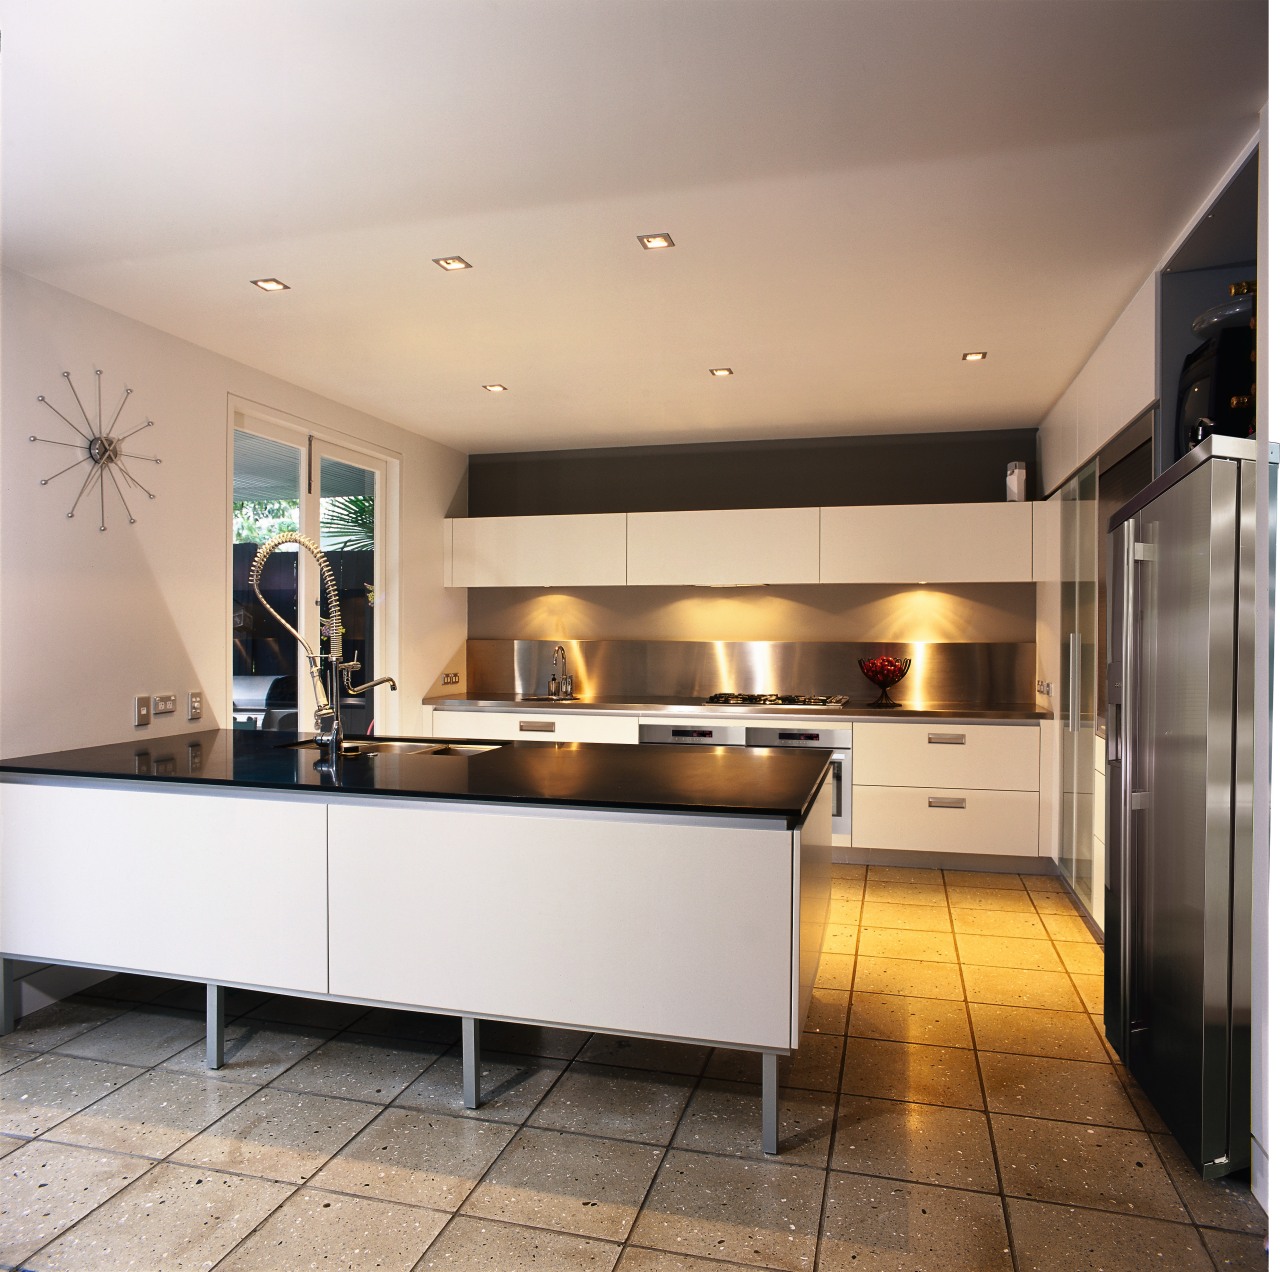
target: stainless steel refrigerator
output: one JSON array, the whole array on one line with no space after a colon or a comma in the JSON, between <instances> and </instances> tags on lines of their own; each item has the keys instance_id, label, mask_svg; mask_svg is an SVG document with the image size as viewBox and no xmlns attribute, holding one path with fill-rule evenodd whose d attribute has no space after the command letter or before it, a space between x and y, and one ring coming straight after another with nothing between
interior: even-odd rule
<instances>
[{"instance_id":1,"label":"stainless steel refrigerator","mask_svg":"<svg viewBox=\"0 0 1280 1272\"><path fill-rule=\"evenodd\" d=\"M1115 514L1110 523L1111 597L1107 687L1107 858L1105 878L1105 1026L1108 1039L1206 1179L1249 1166L1250 955L1254 766L1254 573L1256 442L1213 436L1185 456ZM1268 476L1275 490L1277 448L1273 446Z\"/></svg>"}]
</instances>

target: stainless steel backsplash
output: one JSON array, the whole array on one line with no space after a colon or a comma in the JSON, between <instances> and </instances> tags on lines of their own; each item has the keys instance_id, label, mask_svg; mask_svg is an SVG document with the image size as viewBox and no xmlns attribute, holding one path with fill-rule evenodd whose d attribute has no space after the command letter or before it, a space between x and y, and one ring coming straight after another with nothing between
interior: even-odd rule
<instances>
[{"instance_id":1,"label":"stainless steel backsplash","mask_svg":"<svg viewBox=\"0 0 1280 1272\"><path fill-rule=\"evenodd\" d=\"M468 696L544 693L551 670L552 652L558 642L565 647L577 697L596 699L702 699L715 692L846 694L852 702L873 699L879 692L861 675L857 659L887 654L912 660L911 669L892 696L913 706L962 705L978 708L1035 703L1035 643L896 643L651 641L611 640L562 641L473 639L467 641Z\"/></svg>"}]
</instances>

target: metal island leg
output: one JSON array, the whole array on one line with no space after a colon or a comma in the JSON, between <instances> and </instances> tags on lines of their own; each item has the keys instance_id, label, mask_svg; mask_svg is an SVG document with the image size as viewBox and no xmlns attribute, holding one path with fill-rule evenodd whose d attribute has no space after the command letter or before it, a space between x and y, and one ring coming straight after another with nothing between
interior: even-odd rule
<instances>
[{"instance_id":1,"label":"metal island leg","mask_svg":"<svg viewBox=\"0 0 1280 1272\"><path fill-rule=\"evenodd\" d=\"M0 961L0 1035L7 1034L13 1031L16 1025L18 988L14 974L14 960L3 957Z\"/></svg>"},{"instance_id":2,"label":"metal island leg","mask_svg":"<svg viewBox=\"0 0 1280 1272\"><path fill-rule=\"evenodd\" d=\"M462 1033L463 1104L467 1108L474 1109L479 1107L478 1084L478 1023L476 1018L464 1016L461 1019Z\"/></svg>"},{"instance_id":3,"label":"metal island leg","mask_svg":"<svg viewBox=\"0 0 1280 1272\"><path fill-rule=\"evenodd\" d=\"M221 1068L224 1062L225 1020L225 987L209 982L206 987L206 1068L213 1070Z\"/></svg>"},{"instance_id":4,"label":"metal island leg","mask_svg":"<svg viewBox=\"0 0 1280 1272\"><path fill-rule=\"evenodd\" d=\"M766 1051L762 1056L762 1092L761 1096L762 1132L762 1151L767 1154L778 1154L778 1054Z\"/></svg>"}]
</instances>

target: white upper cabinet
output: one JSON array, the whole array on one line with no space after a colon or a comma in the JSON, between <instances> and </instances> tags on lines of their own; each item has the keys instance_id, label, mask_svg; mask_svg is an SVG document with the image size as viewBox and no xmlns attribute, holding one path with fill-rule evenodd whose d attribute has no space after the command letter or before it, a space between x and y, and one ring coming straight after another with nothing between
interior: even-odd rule
<instances>
[{"instance_id":1,"label":"white upper cabinet","mask_svg":"<svg viewBox=\"0 0 1280 1272\"><path fill-rule=\"evenodd\" d=\"M761 509L628 513L627 583L631 585L748 585L819 582L819 510L815 508Z\"/></svg>"},{"instance_id":2,"label":"white upper cabinet","mask_svg":"<svg viewBox=\"0 0 1280 1272\"><path fill-rule=\"evenodd\" d=\"M452 520L452 586L463 587L599 586L624 585L627 581L627 514L623 513L601 514L463 518Z\"/></svg>"},{"instance_id":3,"label":"white upper cabinet","mask_svg":"<svg viewBox=\"0 0 1280 1272\"><path fill-rule=\"evenodd\" d=\"M821 583L986 582L1026 582L1032 579L1032 505L1028 503L966 503L962 504L878 505L821 509Z\"/></svg>"}]
</instances>

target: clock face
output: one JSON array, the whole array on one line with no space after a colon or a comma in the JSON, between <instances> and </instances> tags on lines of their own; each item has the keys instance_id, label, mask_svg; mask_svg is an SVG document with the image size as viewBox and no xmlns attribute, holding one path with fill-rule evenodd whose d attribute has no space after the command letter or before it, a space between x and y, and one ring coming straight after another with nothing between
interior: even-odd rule
<instances>
[{"instance_id":1,"label":"clock face","mask_svg":"<svg viewBox=\"0 0 1280 1272\"><path fill-rule=\"evenodd\" d=\"M102 370L96 370L96 413L90 416L68 372L62 373L76 408L66 415L42 394L37 398L76 435L76 440L47 438L31 434L29 441L70 450L79 457L39 482L46 486L66 474L73 473L82 480L66 517L72 519L83 504L97 504L99 512L99 530L106 532L108 506L120 502L129 524L136 524L133 507L142 496L154 501L155 495L131 471L130 465L158 464L162 461L156 456L142 455L125 448L128 440L154 426L154 421L147 419L131 428L127 419L123 424L126 431L118 430L132 391L125 386L120 402L109 421L104 416L102 396Z\"/></svg>"}]
</instances>

